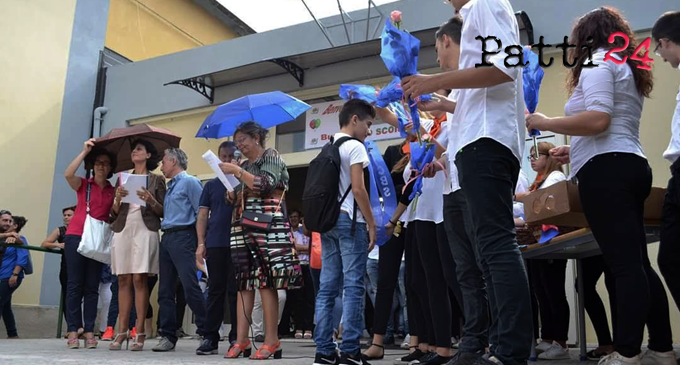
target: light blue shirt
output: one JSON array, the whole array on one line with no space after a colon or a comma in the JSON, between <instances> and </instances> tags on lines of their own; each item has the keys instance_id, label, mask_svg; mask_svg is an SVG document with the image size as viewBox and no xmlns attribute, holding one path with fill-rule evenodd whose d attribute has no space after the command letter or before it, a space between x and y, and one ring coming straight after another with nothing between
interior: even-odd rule
<instances>
[{"instance_id":1,"label":"light blue shirt","mask_svg":"<svg viewBox=\"0 0 680 365\"><path fill-rule=\"evenodd\" d=\"M173 227L194 225L196 223L196 219L199 209L199 203L202 192L202 186L199 180L183 171L170 180L167 186L167 191L164 202L164 218L161 224L161 229L168 229Z\"/></svg>"}]
</instances>

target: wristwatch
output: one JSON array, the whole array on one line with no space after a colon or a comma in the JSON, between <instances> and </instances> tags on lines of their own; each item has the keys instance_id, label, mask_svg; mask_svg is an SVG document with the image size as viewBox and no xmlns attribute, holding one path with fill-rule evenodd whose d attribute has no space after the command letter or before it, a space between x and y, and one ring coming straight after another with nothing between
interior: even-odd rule
<instances>
[{"instance_id":1,"label":"wristwatch","mask_svg":"<svg viewBox=\"0 0 680 365\"><path fill-rule=\"evenodd\" d=\"M17 273L12 273L12 276L14 276L18 277L20 275Z\"/></svg>"}]
</instances>

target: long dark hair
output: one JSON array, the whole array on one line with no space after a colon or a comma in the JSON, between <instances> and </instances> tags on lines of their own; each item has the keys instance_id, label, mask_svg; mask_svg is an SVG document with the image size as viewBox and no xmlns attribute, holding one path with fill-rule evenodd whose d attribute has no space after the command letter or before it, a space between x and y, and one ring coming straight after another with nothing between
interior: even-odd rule
<instances>
[{"instance_id":1,"label":"long dark hair","mask_svg":"<svg viewBox=\"0 0 680 365\"><path fill-rule=\"evenodd\" d=\"M156 148L152 143L147 140L143 139L138 139L133 141L130 145L132 151L139 145L143 145L147 153L151 154L151 156L146 162L146 167L149 172L155 170L158 166L162 158L159 154Z\"/></svg>"},{"instance_id":2,"label":"long dark hair","mask_svg":"<svg viewBox=\"0 0 680 365\"><path fill-rule=\"evenodd\" d=\"M570 95L572 94L579 81L583 66L589 55L589 49L596 50L600 48L609 49L622 47L625 43L621 37L616 37L615 42L610 44L608 40L609 35L616 32L622 32L628 36L629 40L628 47L619 54L627 57L627 62L633 73L637 90L639 94L648 98L653 88L653 79L650 71L637 68L638 65L643 65L640 61L631 59L639 44L632 29L619 11L611 7L601 7L586 14L577 20L570 37L576 48L569 49L568 57L569 62L573 64L575 58L578 58L578 64L567 73L567 87Z\"/></svg>"}]
</instances>

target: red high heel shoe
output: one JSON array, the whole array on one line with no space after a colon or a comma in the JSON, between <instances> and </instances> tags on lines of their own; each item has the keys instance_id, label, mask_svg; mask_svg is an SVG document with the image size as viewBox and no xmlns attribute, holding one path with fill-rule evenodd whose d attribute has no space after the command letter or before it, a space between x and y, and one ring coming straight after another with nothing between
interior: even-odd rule
<instances>
[{"instance_id":1,"label":"red high heel shoe","mask_svg":"<svg viewBox=\"0 0 680 365\"><path fill-rule=\"evenodd\" d=\"M274 359L282 359L282 349L280 349L280 340L275 345L271 347L267 345L262 345L254 355L249 359L254 360L268 360L273 354ZM262 354L262 350L266 350L270 353L266 356Z\"/></svg>"},{"instance_id":2,"label":"red high heel shoe","mask_svg":"<svg viewBox=\"0 0 680 365\"><path fill-rule=\"evenodd\" d=\"M235 343L228 351L223 357L229 359L234 359L240 356L246 357L250 357L252 352L250 340L246 340L248 341L244 344Z\"/></svg>"}]
</instances>

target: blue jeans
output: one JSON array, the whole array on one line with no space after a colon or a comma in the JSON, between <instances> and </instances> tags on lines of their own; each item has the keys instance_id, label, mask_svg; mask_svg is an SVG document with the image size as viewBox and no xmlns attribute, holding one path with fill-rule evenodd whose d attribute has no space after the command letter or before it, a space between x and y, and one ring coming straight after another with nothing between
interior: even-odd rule
<instances>
[{"instance_id":1,"label":"blue jeans","mask_svg":"<svg viewBox=\"0 0 680 365\"><path fill-rule=\"evenodd\" d=\"M178 342L176 334L177 329L175 296L178 276L184 289L185 298L194 315L198 334L205 335L206 308L203 294L199 286L196 272L195 253L197 245L197 238L195 229L187 229L179 231L164 233L160 246L160 252L159 261L160 265L159 280L160 280L158 301L160 309L160 326L159 333L174 343Z\"/></svg>"},{"instance_id":2,"label":"blue jeans","mask_svg":"<svg viewBox=\"0 0 680 365\"><path fill-rule=\"evenodd\" d=\"M332 313L332 322L334 330L338 330L342 317L342 295L338 295L335 299L335 302ZM312 279L314 283L314 295L316 299L319 291L320 285L320 279L321 269L313 269L312 267L311 272ZM314 320L315 324L318 323L315 312L315 316Z\"/></svg>"},{"instance_id":3,"label":"blue jeans","mask_svg":"<svg viewBox=\"0 0 680 365\"><path fill-rule=\"evenodd\" d=\"M509 149L495 140L488 138L482 138L464 147L457 155L455 164L458 168L461 188L468 204L468 210L474 234L472 240L485 273L487 289L493 319L490 336L492 343L491 353L506 365L522 365L527 363L533 339L532 311L527 277L520 251L517 245L512 210L512 199L520 168L519 162ZM459 275L462 290L466 284ZM457 267L458 274L465 269ZM463 306L468 307L470 303L466 301ZM466 315L466 320L474 320Z\"/></svg>"},{"instance_id":4,"label":"blue jeans","mask_svg":"<svg viewBox=\"0 0 680 365\"><path fill-rule=\"evenodd\" d=\"M15 318L11 306L12 295L19 287L23 279L23 276L19 276L17 281L17 285L14 287L9 287L9 279L4 279L0 281L0 316L4 321L8 337L17 337L18 335Z\"/></svg>"},{"instance_id":5,"label":"blue jeans","mask_svg":"<svg viewBox=\"0 0 680 365\"><path fill-rule=\"evenodd\" d=\"M326 315L332 312L335 300L344 290L343 301L343 339L340 349L342 353L353 354L360 353L360 340L364 327L363 304L365 293L364 279L366 271L368 240L366 224L357 223L352 233L352 221L347 213L341 213L334 228L327 232L322 234L322 267L320 279L320 288L317 296L316 307L317 326L315 332L315 340L317 347L317 352L327 356L334 354L335 346L332 339L333 329L332 316Z\"/></svg>"},{"instance_id":6,"label":"blue jeans","mask_svg":"<svg viewBox=\"0 0 680 365\"><path fill-rule=\"evenodd\" d=\"M409 324L407 312L407 302L406 291L405 278L406 266L404 261L402 261L399 272L398 286L397 288L399 293L395 293L398 299L399 307L401 308L401 312L399 318L399 332L405 334L409 334Z\"/></svg>"}]
</instances>

